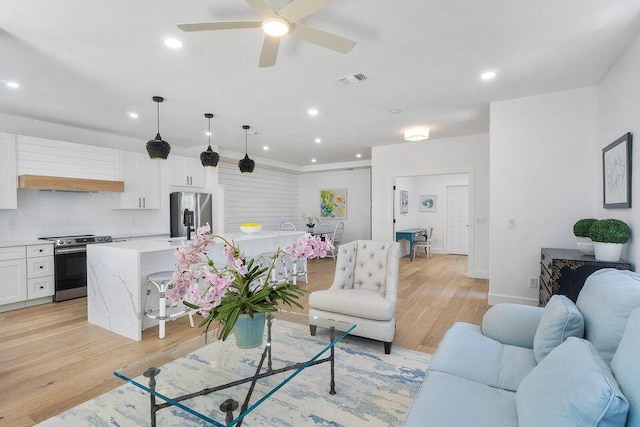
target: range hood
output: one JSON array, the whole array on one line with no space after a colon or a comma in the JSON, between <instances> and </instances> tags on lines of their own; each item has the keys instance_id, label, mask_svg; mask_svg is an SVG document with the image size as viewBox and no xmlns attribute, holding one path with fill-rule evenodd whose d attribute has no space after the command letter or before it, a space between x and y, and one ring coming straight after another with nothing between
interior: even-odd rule
<instances>
[{"instance_id":1,"label":"range hood","mask_svg":"<svg viewBox=\"0 0 640 427\"><path fill-rule=\"evenodd\" d=\"M19 175L18 180L18 188L46 190L85 192L124 192L124 181L119 181L102 180L61 177L34 175Z\"/></svg>"}]
</instances>

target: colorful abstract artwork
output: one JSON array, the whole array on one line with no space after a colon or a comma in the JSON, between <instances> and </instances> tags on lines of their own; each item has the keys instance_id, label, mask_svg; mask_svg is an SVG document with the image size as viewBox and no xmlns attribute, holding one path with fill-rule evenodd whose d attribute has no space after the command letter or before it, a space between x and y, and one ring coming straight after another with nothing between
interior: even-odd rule
<instances>
[{"instance_id":1,"label":"colorful abstract artwork","mask_svg":"<svg viewBox=\"0 0 640 427\"><path fill-rule=\"evenodd\" d=\"M341 189L326 189L320 190L320 209L322 218L341 219L346 219L347 212L346 211L347 207L346 188Z\"/></svg>"}]
</instances>

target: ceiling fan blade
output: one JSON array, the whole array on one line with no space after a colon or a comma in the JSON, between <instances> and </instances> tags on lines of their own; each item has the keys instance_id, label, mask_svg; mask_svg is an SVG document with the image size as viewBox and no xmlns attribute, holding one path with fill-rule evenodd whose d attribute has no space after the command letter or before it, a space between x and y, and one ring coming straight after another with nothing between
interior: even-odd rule
<instances>
[{"instance_id":1,"label":"ceiling fan blade","mask_svg":"<svg viewBox=\"0 0 640 427\"><path fill-rule=\"evenodd\" d=\"M261 27L261 21L231 21L227 22L208 22L200 23L178 24L177 27L181 30L187 32L203 31L216 30L239 29L252 28L257 28Z\"/></svg>"},{"instance_id":2,"label":"ceiling fan blade","mask_svg":"<svg viewBox=\"0 0 640 427\"><path fill-rule=\"evenodd\" d=\"M291 30L290 34L311 43L336 51L342 53L347 53L355 47L356 42L332 34L299 24L295 24Z\"/></svg>"},{"instance_id":3,"label":"ceiling fan blade","mask_svg":"<svg viewBox=\"0 0 640 427\"><path fill-rule=\"evenodd\" d=\"M263 17L273 15L273 11L267 3L263 0L245 0L259 15Z\"/></svg>"},{"instance_id":4,"label":"ceiling fan blade","mask_svg":"<svg viewBox=\"0 0 640 427\"><path fill-rule=\"evenodd\" d=\"M322 9L337 0L295 0L280 10L277 14L290 22L296 22Z\"/></svg>"},{"instance_id":5,"label":"ceiling fan blade","mask_svg":"<svg viewBox=\"0 0 640 427\"><path fill-rule=\"evenodd\" d=\"M260 58L259 63L259 67L271 67L275 65L279 48L280 38L278 37L273 37L265 35Z\"/></svg>"}]
</instances>

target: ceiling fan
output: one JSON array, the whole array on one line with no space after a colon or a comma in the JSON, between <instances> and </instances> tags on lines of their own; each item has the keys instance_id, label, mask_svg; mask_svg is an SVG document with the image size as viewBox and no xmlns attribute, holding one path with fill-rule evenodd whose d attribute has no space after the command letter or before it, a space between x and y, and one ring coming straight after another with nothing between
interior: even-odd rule
<instances>
[{"instance_id":1,"label":"ceiling fan","mask_svg":"<svg viewBox=\"0 0 640 427\"><path fill-rule=\"evenodd\" d=\"M337 0L295 0L278 11L274 11L264 0L244 0L261 15L262 20L248 21L213 22L182 24L177 25L180 30L187 32L234 29L257 28L262 27L265 35L258 67L269 67L274 66L276 61L281 37L288 33L305 41L342 53L347 53L352 50L356 43L350 40L300 24L298 21L324 8Z\"/></svg>"}]
</instances>

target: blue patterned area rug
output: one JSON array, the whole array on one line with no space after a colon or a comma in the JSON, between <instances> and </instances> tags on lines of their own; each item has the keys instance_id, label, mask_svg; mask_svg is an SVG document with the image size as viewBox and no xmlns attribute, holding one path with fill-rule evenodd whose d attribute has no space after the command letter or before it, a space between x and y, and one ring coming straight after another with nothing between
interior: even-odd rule
<instances>
[{"instance_id":1,"label":"blue patterned area rug","mask_svg":"<svg viewBox=\"0 0 640 427\"><path fill-rule=\"evenodd\" d=\"M329 363L308 367L244 418L243 426L267 426L290 427L315 426L330 427L385 426L400 426L409 407L423 380L431 355L395 347L390 355L384 355L382 343L349 336L336 346L336 396L328 393ZM131 384L126 384L47 420L38 426L149 426L149 395ZM233 338L223 342L217 342L161 367L164 375L173 375L171 381L173 394L185 393L193 390L182 390L179 386L187 381L197 384L202 381L202 364L214 363L210 352L215 349L220 355L220 346L224 346L223 356L243 359L242 350L236 348ZM308 331L308 326L289 322L280 321L279 332L290 344L285 358L274 350L274 369L293 361L298 362L312 357L305 353L306 347L299 338L302 328ZM171 407L157 412L158 426L205 426L209 424L179 408ZM201 410L211 405L210 399L223 400L231 396L241 401L248 385L213 393L196 399L190 404ZM286 374L260 380L257 387L272 387L285 378ZM229 381L237 379L238 373L229 372ZM255 366L254 358L247 358L247 365ZM266 391L257 389L257 394L261 397ZM141 384L147 384L147 379L140 379ZM210 384L201 383L203 388Z\"/></svg>"}]
</instances>

